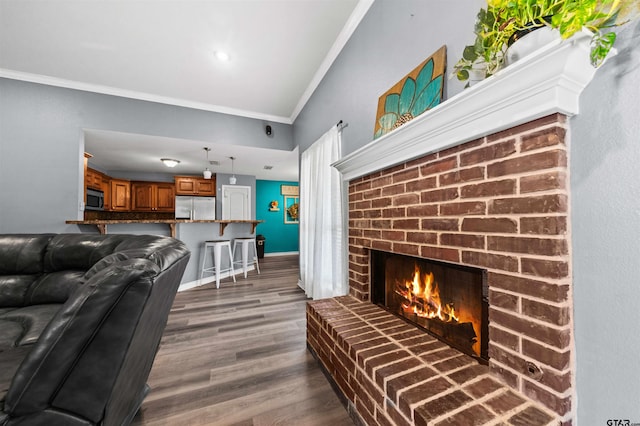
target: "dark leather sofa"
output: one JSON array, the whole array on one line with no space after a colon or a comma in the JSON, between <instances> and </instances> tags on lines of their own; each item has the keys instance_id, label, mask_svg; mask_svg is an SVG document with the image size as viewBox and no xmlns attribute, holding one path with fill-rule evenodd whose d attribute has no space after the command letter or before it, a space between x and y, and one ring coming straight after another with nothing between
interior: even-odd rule
<instances>
[{"instance_id":1,"label":"dark leather sofa","mask_svg":"<svg viewBox=\"0 0 640 426\"><path fill-rule=\"evenodd\" d=\"M73 234L0 235L0 426L29 425L125 425L130 423L149 389L146 382L162 336L170 309L190 255L184 244L172 238L156 236Z\"/></svg>"}]
</instances>

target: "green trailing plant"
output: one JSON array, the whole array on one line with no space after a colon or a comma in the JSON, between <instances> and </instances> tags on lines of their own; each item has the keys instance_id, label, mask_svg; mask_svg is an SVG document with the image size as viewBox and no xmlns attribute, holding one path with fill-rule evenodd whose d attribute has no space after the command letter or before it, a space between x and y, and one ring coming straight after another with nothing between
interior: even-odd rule
<instances>
[{"instance_id":1,"label":"green trailing plant","mask_svg":"<svg viewBox=\"0 0 640 426\"><path fill-rule=\"evenodd\" d=\"M487 0L487 8L482 8L478 13L474 29L476 37L474 44L465 46L461 59L455 64L453 74L461 81L469 80L471 72L478 72L485 78L493 74L503 66L507 47L516 33L522 31L544 26L549 26L557 30L564 40L584 29L592 33L590 60L593 66L597 67L602 63L615 43L616 35L611 29L627 22L640 14L640 0Z\"/></svg>"}]
</instances>

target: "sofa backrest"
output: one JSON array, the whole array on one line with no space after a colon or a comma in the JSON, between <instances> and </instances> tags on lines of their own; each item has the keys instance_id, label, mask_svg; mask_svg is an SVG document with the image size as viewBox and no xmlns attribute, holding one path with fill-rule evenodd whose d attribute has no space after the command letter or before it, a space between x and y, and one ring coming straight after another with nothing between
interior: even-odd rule
<instances>
[{"instance_id":1,"label":"sofa backrest","mask_svg":"<svg viewBox=\"0 0 640 426\"><path fill-rule=\"evenodd\" d=\"M18 307L54 303L64 303L72 292L98 271L111 264L133 258L145 258L151 260L162 270L172 263L181 252L175 250L177 240L165 237L149 235L126 235L116 234L110 235L88 234L10 234L0 236L0 307Z\"/></svg>"},{"instance_id":2,"label":"sofa backrest","mask_svg":"<svg viewBox=\"0 0 640 426\"><path fill-rule=\"evenodd\" d=\"M43 273L44 267L44 253L48 245L54 234L45 234L27 235L23 234L13 235L0 235L0 275L30 275Z\"/></svg>"},{"instance_id":3,"label":"sofa backrest","mask_svg":"<svg viewBox=\"0 0 640 426\"><path fill-rule=\"evenodd\" d=\"M11 307L24 306L28 291L38 278L42 276L44 269L44 254L53 234L41 234L37 235L0 235L0 296L0 307Z\"/></svg>"}]
</instances>

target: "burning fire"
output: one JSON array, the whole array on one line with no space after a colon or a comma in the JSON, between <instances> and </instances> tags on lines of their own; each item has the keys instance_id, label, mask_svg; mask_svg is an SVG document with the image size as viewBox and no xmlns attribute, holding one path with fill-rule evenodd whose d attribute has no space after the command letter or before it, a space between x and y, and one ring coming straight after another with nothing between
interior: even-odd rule
<instances>
[{"instance_id":1,"label":"burning fire","mask_svg":"<svg viewBox=\"0 0 640 426\"><path fill-rule=\"evenodd\" d=\"M458 322L459 320L452 304L443 304L440 299L440 294L438 284L435 280L432 272L425 273L422 277L418 265L416 265L412 281L399 282L395 287L395 292L403 298L402 307L405 313L412 313L420 317L433 319L437 318L445 322Z\"/></svg>"}]
</instances>

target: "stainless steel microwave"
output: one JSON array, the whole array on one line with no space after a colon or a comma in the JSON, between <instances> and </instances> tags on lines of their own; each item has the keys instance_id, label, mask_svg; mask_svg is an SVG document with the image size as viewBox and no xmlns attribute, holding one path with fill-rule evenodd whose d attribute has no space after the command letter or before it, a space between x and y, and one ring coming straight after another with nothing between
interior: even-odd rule
<instances>
[{"instance_id":1,"label":"stainless steel microwave","mask_svg":"<svg viewBox=\"0 0 640 426\"><path fill-rule=\"evenodd\" d=\"M104 210L104 195L103 191L96 190L87 188L85 210Z\"/></svg>"}]
</instances>

